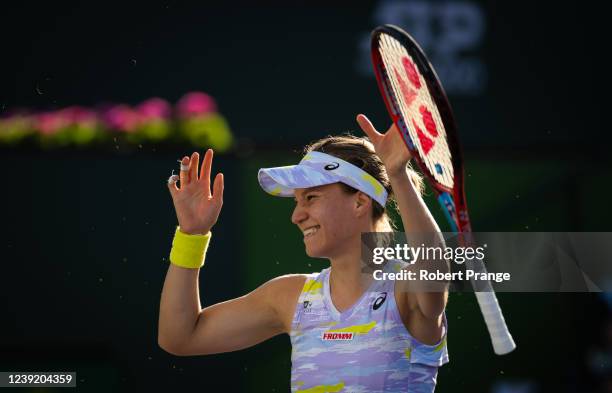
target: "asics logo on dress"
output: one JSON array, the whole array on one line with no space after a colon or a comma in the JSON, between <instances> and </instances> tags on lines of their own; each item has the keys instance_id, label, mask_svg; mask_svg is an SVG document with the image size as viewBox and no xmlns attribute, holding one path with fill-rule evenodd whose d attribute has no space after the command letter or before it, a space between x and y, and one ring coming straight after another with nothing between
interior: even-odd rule
<instances>
[{"instance_id":1,"label":"asics logo on dress","mask_svg":"<svg viewBox=\"0 0 612 393\"><path fill-rule=\"evenodd\" d=\"M382 292L378 298L374 301L373 306L373 310L377 310L382 306L385 301L387 297L387 292Z\"/></svg>"}]
</instances>

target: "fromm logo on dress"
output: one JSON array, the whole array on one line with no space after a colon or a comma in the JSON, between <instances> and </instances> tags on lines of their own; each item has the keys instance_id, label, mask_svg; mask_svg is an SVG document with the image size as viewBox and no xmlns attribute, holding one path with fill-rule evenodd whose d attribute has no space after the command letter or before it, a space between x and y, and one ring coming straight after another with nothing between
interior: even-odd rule
<instances>
[{"instance_id":1,"label":"fromm logo on dress","mask_svg":"<svg viewBox=\"0 0 612 393\"><path fill-rule=\"evenodd\" d=\"M350 332L337 332L339 333L331 332L324 332L322 335L322 339L326 341L341 341L352 340L354 336L354 333Z\"/></svg>"}]
</instances>

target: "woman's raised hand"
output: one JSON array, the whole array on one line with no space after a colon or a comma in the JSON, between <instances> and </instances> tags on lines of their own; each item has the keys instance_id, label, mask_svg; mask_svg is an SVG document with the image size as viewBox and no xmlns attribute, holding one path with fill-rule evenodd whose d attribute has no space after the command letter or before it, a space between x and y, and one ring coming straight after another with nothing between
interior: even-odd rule
<instances>
[{"instance_id":1,"label":"woman's raised hand","mask_svg":"<svg viewBox=\"0 0 612 393\"><path fill-rule=\"evenodd\" d=\"M359 114L356 119L360 127L369 138L373 144L376 152L385 165L386 170L390 177L397 175L402 175L406 173L406 166L412 157L399 132L393 123L384 135L377 131L368 118L364 114Z\"/></svg>"},{"instance_id":2,"label":"woman's raised hand","mask_svg":"<svg viewBox=\"0 0 612 393\"><path fill-rule=\"evenodd\" d=\"M176 175L171 176L168 181L168 186L174 205L181 232L189 234L204 234L208 233L219 217L223 201L224 178L222 173L218 173L215 177L211 194L210 181L213 153L213 149L207 149L198 174L199 155L196 151L189 157L182 157L181 164L180 177ZM180 178L180 189L176 184Z\"/></svg>"}]
</instances>

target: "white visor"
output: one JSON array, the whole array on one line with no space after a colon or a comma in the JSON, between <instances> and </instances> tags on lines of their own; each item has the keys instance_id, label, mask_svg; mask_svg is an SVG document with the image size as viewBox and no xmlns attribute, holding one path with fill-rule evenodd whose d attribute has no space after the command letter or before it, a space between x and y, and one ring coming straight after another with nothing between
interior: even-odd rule
<instances>
[{"instance_id":1,"label":"white visor","mask_svg":"<svg viewBox=\"0 0 612 393\"><path fill-rule=\"evenodd\" d=\"M384 207L387 199L387 192L381 183L368 173L350 163L333 156L324 153L313 151L304 156L298 165L259 169L258 179L262 188L271 195L285 197L293 197L295 188L307 188L340 182L348 185L368 195Z\"/></svg>"}]
</instances>

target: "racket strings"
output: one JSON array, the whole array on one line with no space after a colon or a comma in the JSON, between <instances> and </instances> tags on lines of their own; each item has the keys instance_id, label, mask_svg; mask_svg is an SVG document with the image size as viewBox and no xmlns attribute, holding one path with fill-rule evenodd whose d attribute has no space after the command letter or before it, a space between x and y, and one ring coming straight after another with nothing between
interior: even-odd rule
<instances>
[{"instance_id":1,"label":"racket strings","mask_svg":"<svg viewBox=\"0 0 612 393\"><path fill-rule=\"evenodd\" d=\"M378 50L381 56L390 90L391 100L396 106L396 111L400 113L405 121L405 130L399 130L407 133L427 169L435 180L444 186L452 189L454 184L454 176L451 153L447 141L446 131L437 107L428 90L426 81L416 67L414 60L397 40L387 34L380 34L379 39L379 45ZM418 77L418 84L414 79Z\"/></svg>"}]
</instances>

